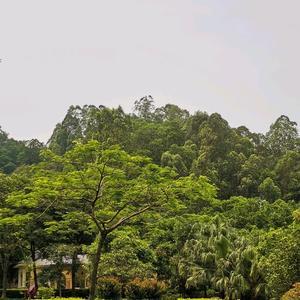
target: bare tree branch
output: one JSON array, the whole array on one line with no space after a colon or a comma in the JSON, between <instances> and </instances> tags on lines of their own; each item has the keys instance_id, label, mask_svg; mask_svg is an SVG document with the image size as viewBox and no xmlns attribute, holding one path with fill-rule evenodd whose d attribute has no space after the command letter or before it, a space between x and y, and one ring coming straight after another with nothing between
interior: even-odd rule
<instances>
[{"instance_id":1,"label":"bare tree branch","mask_svg":"<svg viewBox=\"0 0 300 300\"><path fill-rule=\"evenodd\" d=\"M108 224L112 222L113 220L114 222L114 219L118 216L121 211L125 209L128 205L128 203L127 203L121 207L115 214L112 218L104 222L106 224Z\"/></svg>"},{"instance_id":2,"label":"bare tree branch","mask_svg":"<svg viewBox=\"0 0 300 300\"><path fill-rule=\"evenodd\" d=\"M109 233L110 232L111 232L123 224L127 221L134 217L139 215L146 211L152 207L153 206L149 205L145 207L144 208L137 211L133 213L126 217L121 218L117 223L113 225L109 228L107 229Z\"/></svg>"}]
</instances>

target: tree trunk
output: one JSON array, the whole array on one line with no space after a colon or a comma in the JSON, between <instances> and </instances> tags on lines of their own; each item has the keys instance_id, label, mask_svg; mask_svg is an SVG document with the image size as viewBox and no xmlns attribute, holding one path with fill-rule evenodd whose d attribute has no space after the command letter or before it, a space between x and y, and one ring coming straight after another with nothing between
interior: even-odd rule
<instances>
[{"instance_id":1,"label":"tree trunk","mask_svg":"<svg viewBox=\"0 0 300 300\"><path fill-rule=\"evenodd\" d=\"M255 291L255 287L250 287L250 291L251 295L250 296L250 300L256 300L257 299Z\"/></svg>"},{"instance_id":2,"label":"tree trunk","mask_svg":"<svg viewBox=\"0 0 300 300\"><path fill-rule=\"evenodd\" d=\"M107 235L99 233L99 239L96 253L93 258L93 263L91 276L90 295L89 299L92 300L96 299L95 298L96 292L97 278L98 272L98 268L100 261L102 250Z\"/></svg>"},{"instance_id":3,"label":"tree trunk","mask_svg":"<svg viewBox=\"0 0 300 300\"><path fill-rule=\"evenodd\" d=\"M2 267L2 293L1 298L4 299L6 298L7 282L8 268L9 258L8 256L4 254L3 256Z\"/></svg>"},{"instance_id":4,"label":"tree trunk","mask_svg":"<svg viewBox=\"0 0 300 300\"><path fill-rule=\"evenodd\" d=\"M74 251L72 257L71 274L72 278L71 282L72 280L72 287L71 285L72 291L72 295L75 296L74 292L75 290L76 273L78 269L77 255L77 251Z\"/></svg>"},{"instance_id":5,"label":"tree trunk","mask_svg":"<svg viewBox=\"0 0 300 300\"><path fill-rule=\"evenodd\" d=\"M207 297L207 288L205 284L204 289L204 295L206 299Z\"/></svg>"},{"instance_id":6,"label":"tree trunk","mask_svg":"<svg viewBox=\"0 0 300 300\"><path fill-rule=\"evenodd\" d=\"M36 266L36 255L35 242L33 241L31 241L31 246L30 248L31 252L31 256L33 267L34 284L36 292L37 292L38 288L38 282Z\"/></svg>"},{"instance_id":7,"label":"tree trunk","mask_svg":"<svg viewBox=\"0 0 300 300\"><path fill-rule=\"evenodd\" d=\"M62 297L62 277L61 279L62 274L60 274L58 280L57 279L57 284L59 295L59 297Z\"/></svg>"}]
</instances>

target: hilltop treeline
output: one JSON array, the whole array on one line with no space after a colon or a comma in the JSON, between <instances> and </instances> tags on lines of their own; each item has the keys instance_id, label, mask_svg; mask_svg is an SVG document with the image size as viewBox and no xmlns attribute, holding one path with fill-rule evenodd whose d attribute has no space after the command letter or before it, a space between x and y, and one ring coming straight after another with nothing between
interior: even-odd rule
<instances>
[{"instance_id":1,"label":"hilltop treeline","mask_svg":"<svg viewBox=\"0 0 300 300\"><path fill-rule=\"evenodd\" d=\"M9 138L7 133L3 131L0 126L0 171L7 174L11 173L18 167L22 165L28 165L38 163L40 160L39 156L40 150L45 146L36 139L31 140L27 141L18 141L12 138Z\"/></svg>"},{"instance_id":2,"label":"hilltop treeline","mask_svg":"<svg viewBox=\"0 0 300 300\"><path fill-rule=\"evenodd\" d=\"M128 153L148 156L157 164L173 168L181 176L192 174L207 176L218 189L218 197L224 199L238 195L249 197L263 196L270 200L274 200L278 198L300 200L299 153L300 143L296 122L291 121L287 116L282 115L270 126L270 130L265 135L258 133L253 133L244 126L233 128L217 113L209 114L199 111L193 114L175 105L168 104L163 107L156 108L150 95L136 101L133 114L126 114L121 107L112 109L101 106L97 107L89 105L83 107L75 106L70 107L63 121L57 125L49 141L49 148L59 155L72 148L74 141L79 139L83 141L94 139L109 145L119 144Z\"/></svg>"}]
</instances>

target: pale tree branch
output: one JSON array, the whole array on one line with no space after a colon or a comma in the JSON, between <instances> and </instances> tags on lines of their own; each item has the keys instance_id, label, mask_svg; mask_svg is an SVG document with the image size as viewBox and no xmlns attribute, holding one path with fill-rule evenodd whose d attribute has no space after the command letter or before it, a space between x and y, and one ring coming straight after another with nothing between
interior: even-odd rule
<instances>
[{"instance_id":1,"label":"pale tree branch","mask_svg":"<svg viewBox=\"0 0 300 300\"><path fill-rule=\"evenodd\" d=\"M117 223L113 225L109 228L107 229L109 233L116 229L127 221L134 217L139 215L148 210L153 206L149 205L145 207L135 212L134 212L126 217L121 218Z\"/></svg>"},{"instance_id":2,"label":"pale tree branch","mask_svg":"<svg viewBox=\"0 0 300 300\"><path fill-rule=\"evenodd\" d=\"M115 219L120 213L122 211L128 206L128 203L127 203L121 207L114 215L112 218L104 222L106 224L108 224L115 220Z\"/></svg>"},{"instance_id":3,"label":"pale tree branch","mask_svg":"<svg viewBox=\"0 0 300 300\"><path fill-rule=\"evenodd\" d=\"M35 218L36 220L40 218L46 213L48 209L50 209L51 206L57 201L58 201L58 197L57 197L51 202L50 203L44 210L40 215Z\"/></svg>"},{"instance_id":4,"label":"pale tree branch","mask_svg":"<svg viewBox=\"0 0 300 300\"><path fill-rule=\"evenodd\" d=\"M109 161L109 158L104 164L103 162L103 166L100 171L100 175L98 184L96 190L96 194L92 204L93 206L94 207L96 203L99 198L100 197L102 196L101 189L102 191L103 182L106 176L105 175L105 170L107 165Z\"/></svg>"}]
</instances>

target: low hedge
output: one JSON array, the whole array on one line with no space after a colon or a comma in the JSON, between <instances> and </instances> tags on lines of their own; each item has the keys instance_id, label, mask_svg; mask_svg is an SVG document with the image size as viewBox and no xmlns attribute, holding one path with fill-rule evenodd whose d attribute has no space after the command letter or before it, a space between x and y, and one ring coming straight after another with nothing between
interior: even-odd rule
<instances>
[{"instance_id":1,"label":"low hedge","mask_svg":"<svg viewBox=\"0 0 300 300\"><path fill-rule=\"evenodd\" d=\"M81 298L72 297L70 298L66 298L60 297L62 298L58 297L55 297L57 298L51 298L48 300L84 300Z\"/></svg>"},{"instance_id":2,"label":"low hedge","mask_svg":"<svg viewBox=\"0 0 300 300\"><path fill-rule=\"evenodd\" d=\"M77 298L88 298L89 296L89 289L87 288L83 288L79 289L74 289L76 290L68 289L62 289L61 292L63 298L72 298L70 297ZM55 292L55 297L58 297L59 295L59 290L56 289Z\"/></svg>"},{"instance_id":3,"label":"low hedge","mask_svg":"<svg viewBox=\"0 0 300 300\"><path fill-rule=\"evenodd\" d=\"M7 289L6 293L6 297L9 298L17 299L21 298L25 298L26 296L26 289Z\"/></svg>"},{"instance_id":4,"label":"low hedge","mask_svg":"<svg viewBox=\"0 0 300 300\"><path fill-rule=\"evenodd\" d=\"M88 298L89 296L89 289L85 288L86 289L76 289L73 291L70 289L62 289L62 297L67 298L72 298L70 297L77 298ZM27 290L25 289L8 289L7 292L7 298L16 299L22 299L26 298L26 294ZM56 288L54 296L57 297L59 296L59 292Z\"/></svg>"}]
</instances>

